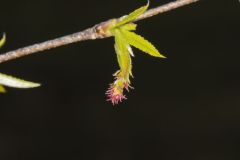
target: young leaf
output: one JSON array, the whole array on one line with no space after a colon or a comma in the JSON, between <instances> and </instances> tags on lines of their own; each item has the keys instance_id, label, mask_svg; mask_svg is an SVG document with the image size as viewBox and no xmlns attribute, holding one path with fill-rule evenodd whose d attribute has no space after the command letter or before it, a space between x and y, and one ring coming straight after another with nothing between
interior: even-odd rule
<instances>
[{"instance_id":1,"label":"young leaf","mask_svg":"<svg viewBox=\"0 0 240 160\"><path fill-rule=\"evenodd\" d=\"M6 36L4 32L3 36L0 41L0 47L3 46L6 40Z\"/></svg>"},{"instance_id":2,"label":"young leaf","mask_svg":"<svg viewBox=\"0 0 240 160\"><path fill-rule=\"evenodd\" d=\"M135 47L141 50L146 53L150 54L152 56L163 58L164 58L166 57L159 53L159 52L150 42L146 40L142 37L141 36L129 31L121 29L120 31L123 37L126 41L126 42Z\"/></svg>"},{"instance_id":3,"label":"young leaf","mask_svg":"<svg viewBox=\"0 0 240 160\"><path fill-rule=\"evenodd\" d=\"M121 26L134 20L141 15L148 9L149 5L149 0L147 4L147 5L144 6L139 8L139 9L136 10L131 13L123 18L123 19L114 26L114 28L117 27Z\"/></svg>"},{"instance_id":4,"label":"young leaf","mask_svg":"<svg viewBox=\"0 0 240 160\"><path fill-rule=\"evenodd\" d=\"M135 31L137 26L138 25L133 23L129 23L127 24L126 24L120 27L121 29L131 31Z\"/></svg>"},{"instance_id":5,"label":"young leaf","mask_svg":"<svg viewBox=\"0 0 240 160\"><path fill-rule=\"evenodd\" d=\"M0 86L0 93L5 93L6 92L5 88L1 85Z\"/></svg>"},{"instance_id":6,"label":"young leaf","mask_svg":"<svg viewBox=\"0 0 240 160\"><path fill-rule=\"evenodd\" d=\"M115 32L115 50L117 54L118 61L120 68L120 72L129 82L129 75L132 75L132 65L131 58L129 52L129 47L130 47L126 42L124 38L122 36L119 30L116 29Z\"/></svg>"},{"instance_id":7,"label":"young leaf","mask_svg":"<svg viewBox=\"0 0 240 160\"><path fill-rule=\"evenodd\" d=\"M0 73L0 85L2 85L15 88L33 88L41 86L39 85L41 84L27 81L20 79L7 75Z\"/></svg>"},{"instance_id":8,"label":"young leaf","mask_svg":"<svg viewBox=\"0 0 240 160\"><path fill-rule=\"evenodd\" d=\"M16 88L32 88L40 86L40 84L32 82L27 81L20 79L4 74L0 73L0 93L4 93L5 91L5 87L4 89L3 85L6 86ZM1 40L0 41L0 47L3 46L6 40L6 36L4 33L3 36Z\"/></svg>"}]
</instances>

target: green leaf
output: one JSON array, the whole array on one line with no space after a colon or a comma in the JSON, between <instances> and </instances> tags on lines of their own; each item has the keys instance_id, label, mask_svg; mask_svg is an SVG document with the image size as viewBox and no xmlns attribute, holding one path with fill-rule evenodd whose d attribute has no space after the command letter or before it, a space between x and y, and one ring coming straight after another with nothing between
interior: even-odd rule
<instances>
[{"instance_id":1,"label":"green leaf","mask_svg":"<svg viewBox=\"0 0 240 160\"><path fill-rule=\"evenodd\" d=\"M130 22L134 20L141 15L148 9L149 5L149 0L147 4L147 5L144 6L137 9L128 15L124 17L121 21L117 23L114 27L118 27Z\"/></svg>"},{"instance_id":2,"label":"green leaf","mask_svg":"<svg viewBox=\"0 0 240 160\"><path fill-rule=\"evenodd\" d=\"M4 32L3 36L0 41L0 46L1 48L4 44L6 40L6 36Z\"/></svg>"},{"instance_id":3,"label":"green leaf","mask_svg":"<svg viewBox=\"0 0 240 160\"><path fill-rule=\"evenodd\" d=\"M0 86L0 93L5 93L6 92L5 88L1 85Z\"/></svg>"},{"instance_id":4,"label":"green leaf","mask_svg":"<svg viewBox=\"0 0 240 160\"><path fill-rule=\"evenodd\" d=\"M135 31L137 26L138 25L133 23L129 23L127 24L126 24L120 27L120 28L124 30Z\"/></svg>"},{"instance_id":5,"label":"green leaf","mask_svg":"<svg viewBox=\"0 0 240 160\"><path fill-rule=\"evenodd\" d=\"M166 57L159 53L159 52L150 42L146 40L142 37L141 36L129 31L121 29L120 31L122 36L126 41L129 44L141 50L146 53L150 54L152 56L164 58L166 58Z\"/></svg>"},{"instance_id":6,"label":"green leaf","mask_svg":"<svg viewBox=\"0 0 240 160\"><path fill-rule=\"evenodd\" d=\"M38 83L31 82L27 81L17 78L4 74L0 73L0 93L4 93L5 91L5 87L4 89L3 85L6 86L16 88L32 88L40 86L40 84ZM3 46L6 40L6 36L4 33L3 36L0 41L0 47Z\"/></svg>"},{"instance_id":7,"label":"green leaf","mask_svg":"<svg viewBox=\"0 0 240 160\"><path fill-rule=\"evenodd\" d=\"M129 75L132 75L132 65L129 48L130 46L128 45L118 29L116 29L115 32L115 49L117 56L118 61L120 68L120 73L123 74L124 77L129 80Z\"/></svg>"},{"instance_id":8,"label":"green leaf","mask_svg":"<svg viewBox=\"0 0 240 160\"><path fill-rule=\"evenodd\" d=\"M27 81L17 78L4 74L0 73L0 85L2 85L15 88L33 88L41 86L39 85L41 84Z\"/></svg>"}]
</instances>

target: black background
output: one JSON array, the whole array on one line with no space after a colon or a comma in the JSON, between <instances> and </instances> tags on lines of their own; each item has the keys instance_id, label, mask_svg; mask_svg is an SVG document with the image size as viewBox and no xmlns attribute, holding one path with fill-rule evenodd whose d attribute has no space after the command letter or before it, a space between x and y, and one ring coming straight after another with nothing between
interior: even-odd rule
<instances>
[{"instance_id":1,"label":"black background","mask_svg":"<svg viewBox=\"0 0 240 160\"><path fill-rule=\"evenodd\" d=\"M163 60L155 58L134 49L135 55L133 62L133 73L135 77L131 82L135 89L127 94L128 100L114 107L106 101L105 92L109 85L113 80L112 74L119 68L114 51L112 38L102 40L88 41L69 45L43 52L1 64L1 72L34 81L43 83L41 88L27 90L20 90L8 88L8 93L0 96L0 160L86 160L90 159L103 160L150 160L154 159L169 160L240 160L240 51L239 47L240 23L240 4L238 0L203 0L195 4L187 6L138 22L138 33L153 43L168 58ZM124 15L143 5L147 1L131 0L114 1L110 0L90 0L84 1L70 0L66 1L62 0L55 1L43 0L39 1L21 0L0 0L0 14L1 18L0 31L7 33L7 44L1 49L0 53L82 30L107 19ZM151 8L171 1L167 0L156 1L151 0Z\"/></svg>"}]
</instances>

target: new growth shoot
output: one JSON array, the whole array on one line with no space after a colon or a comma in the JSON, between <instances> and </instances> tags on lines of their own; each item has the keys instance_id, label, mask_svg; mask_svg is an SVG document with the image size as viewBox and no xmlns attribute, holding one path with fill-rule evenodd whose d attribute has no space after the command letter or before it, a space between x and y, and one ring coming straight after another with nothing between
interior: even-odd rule
<instances>
[{"instance_id":1,"label":"new growth shoot","mask_svg":"<svg viewBox=\"0 0 240 160\"><path fill-rule=\"evenodd\" d=\"M115 42L114 46L116 53L119 66L120 69L115 73L113 75L115 80L110 86L106 94L108 98L107 100L112 102L113 105L117 104L127 97L124 94L124 90L129 91L131 87L130 77L133 77L132 70L132 63L131 59L134 55L131 46L133 46L146 53L152 56L160 58L165 58L152 44L141 36L135 33L137 25L133 21L141 15L148 9L149 3L148 4L134 11L120 20L112 19L114 20L109 21L109 25L102 32L106 34L107 36L110 35L114 36Z\"/></svg>"}]
</instances>

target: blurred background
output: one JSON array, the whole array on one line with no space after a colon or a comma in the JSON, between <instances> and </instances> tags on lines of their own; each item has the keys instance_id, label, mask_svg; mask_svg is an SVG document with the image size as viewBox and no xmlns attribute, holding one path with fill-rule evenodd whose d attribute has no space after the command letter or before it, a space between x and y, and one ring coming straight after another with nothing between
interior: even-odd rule
<instances>
[{"instance_id":1,"label":"blurred background","mask_svg":"<svg viewBox=\"0 0 240 160\"><path fill-rule=\"evenodd\" d=\"M149 160L153 159L170 160L240 160L240 51L239 47L240 23L240 4L238 0L203 0L197 3L187 6L138 22L138 28L137 32L153 43L168 59L159 59L149 56L134 48L133 70L134 78L131 83L135 89L127 93L128 100L116 106L106 101L105 91L113 80L112 74L119 69L113 46L113 38L77 43L46 51L1 64L0 72L33 81L42 83L42 87L28 90L7 89L9 93L0 95L0 160L90 160ZM85 1L77 0L40 1L24 0L19 1L11 0L0 0L0 14L1 18L0 32L7 32L7 44L1 49L2 53L35 43L55 38L85 29L105 20L124 15L145 4L146 0L123 0L119 1L105 0L89 0ZM155 7L171 1L169 0L152 0L150 7Z\"/></svg>"}]
</instances>

